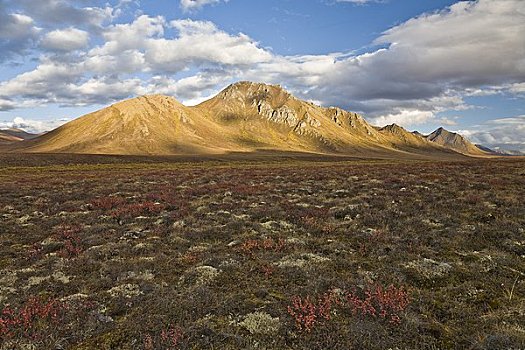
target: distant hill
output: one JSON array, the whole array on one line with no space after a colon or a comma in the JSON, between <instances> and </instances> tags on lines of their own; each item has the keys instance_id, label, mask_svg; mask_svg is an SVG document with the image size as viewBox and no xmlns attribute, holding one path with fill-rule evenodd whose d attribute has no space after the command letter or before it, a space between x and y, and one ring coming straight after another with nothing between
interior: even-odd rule
<instances>
[{"instance_id":1,"label":"distant hill","mask_svg":"<svg viewBox=\"0 0 525 350\"><path fill-rule=\"evenodd\" d=\"M377 128L370 125L359 114L332 107L326 108L298 99L279 86L247 82L240 82L231 85L209 100L192 107L185 106L171 97L160 95L143 96L120 102L96 112L83 116L39 137L13 145L12 151L106 154L164 155L179 154L217 154L233 152L252 152L263 150L286 152L306 152L326 154L339 154L372 157L392 156L397 157L421 156L438 157L459 157L458 150L450 146L450 142L438 142L439 138L428 139L411 133L396 125ZM479 149L459 148L463 154L484 155Z\"/></svg>"}]
</instances>

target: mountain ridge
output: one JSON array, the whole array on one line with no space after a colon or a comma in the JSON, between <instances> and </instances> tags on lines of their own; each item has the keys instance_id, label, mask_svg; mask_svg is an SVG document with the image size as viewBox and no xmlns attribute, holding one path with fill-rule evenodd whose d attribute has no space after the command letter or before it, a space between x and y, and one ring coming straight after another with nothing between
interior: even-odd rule
<instances>
[{"instance_id":1,"label":"mountain ridge","mask_svg":"<svg viewBox=\"0 0 525 350\"><path fill-rule=\"evenodd\" d=\"M280 86L242 81L229 85L215 96L195 106L185 106L173 97L162 95L146 95L118 102L100 110L78 118L35 139L16 143L12 150L20 152L153 155L192 154L219 154L233 152L253 152L259 150L374 156L387 155L403 156L426 155L449 157L457 155L456 151L420 136L409 132L397 125L380 128L373 127L361 115L335 107L325 108L297 98Z\"/></svg>"}]
</instances>

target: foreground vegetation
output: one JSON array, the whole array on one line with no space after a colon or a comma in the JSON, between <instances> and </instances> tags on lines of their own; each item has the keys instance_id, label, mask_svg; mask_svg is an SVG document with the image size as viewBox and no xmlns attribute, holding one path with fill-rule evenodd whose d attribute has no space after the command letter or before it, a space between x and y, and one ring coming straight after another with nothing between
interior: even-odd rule
<instances>
[{"instance_id":1,"label":"foreground vegetation","mask_svg":"<svg viewBox=\"0 0 525 350\"><path fill-rule=\"evenodd\" d=\"M445 163L437 162L292 161L175 163L169 161L142 163L140 159L82 158L82 165L70 159L36 156L6 159L0 170L0 349L487 349L525 348L525 160L493 160Z\"/></svg>"}]
</instances>

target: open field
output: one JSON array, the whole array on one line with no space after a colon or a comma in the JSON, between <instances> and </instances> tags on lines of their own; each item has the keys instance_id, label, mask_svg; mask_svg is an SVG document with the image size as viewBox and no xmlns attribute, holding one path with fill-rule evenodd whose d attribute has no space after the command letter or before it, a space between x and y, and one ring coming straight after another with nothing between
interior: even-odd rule
<instances>
[{"instance_id":1,"label":"open field","mask_svg":"<svg viewBox=\"0 0 525 350\"><path fill-rule=\"evenodd\" d=\"M435 349L525 349L525 159L444 162L360 160L342 158L265 157L252 161L245 159L152 159L132 157L14 155L0 156L0 349Z\"/></svg>"}]
</instances>

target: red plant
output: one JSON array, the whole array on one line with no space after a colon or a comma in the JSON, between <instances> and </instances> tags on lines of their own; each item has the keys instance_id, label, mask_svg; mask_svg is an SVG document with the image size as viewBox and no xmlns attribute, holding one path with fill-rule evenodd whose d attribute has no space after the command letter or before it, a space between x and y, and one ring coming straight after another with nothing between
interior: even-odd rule
<instances>
[{"instance_id":1,"label":"red plant","mask_svg":"<svg viewBox=\"0 0 525 350\"><path fill-rule=\"evenodd\" d=\"M286 246L286 242L282 239L275 240L271 238L267 239L259 240L251 239L247 240L240 245L240 249L243 254L253 256L255 251L270 251L279 252L283 250Z\"/></svg>"},{"instance_id":2,"label":"red plant","mask_svg":"<svg viewBox=\"0 0 525 350\"><path fill-rule=\"evenodd\" d=\"M162 329L160 333L155 337L148 333L144 337L143 344L144 350L152 350L156 348L167 349L165 350L177 349L180 345L181 341L183 340L184 334L181 328L169 325L167 328Z\"/></svg>"},{"instance_id":3,"label":"red plant","mask_svg":"<svg viewBox=\"0 0 525 350\"><path fill-rule=\"evenodd\" d=\"M77 225L61 225L56 233L56 237L64 243L64 247L58 253L61 257L70 259L78 256L83 250L82 243L79 234L82 230L82 227Z\"/></svg>"},{"instance_id":4,"label":"red plant","mask_svg":"<svg viewBox=\"0 0 525 350\"><path fill-rule=\"evenodd\" d=\"M353 316L368 317L380 317L384 319L388 319L390 323L398 325L401 321L399 313L405 310L410 302L409 295L402 287L398 288L391 285L385 289L380 285L375 285L364 290L362 295L355 291L335 293L334 291L327 292L318 297L316 303L314 302L315 298L308 296L304 299L298 296L292 297L292 305L287 308L288 312L294 319L297 328L302 331L311 332L315 325L322 322L331 320L333 307L339 307L350 310Z\"/></svg>"},{"instance_id":5,"label":"red plant","mask_svg":"<svg viewBox=\"0 0 525 350\"><path fill-rule=\"evenodd\" d=\"M57 324L62 318L67 308L65 304L59 301L55 300L46 301L41 298L32 297L23 305L17 309L11 308L9 305L5 306L0 315L0 339L11 339L17 337L24 337L36 339L41 337L42 327L49 326L50 323Z\"/></svg>"},{"instance_id":6,"label":"red plant","mask_svg":"<svg viewBox=\"0 0 525 350\"><path fill-rule=\"evenodd\" d=\"M100 197L102 198L97 198L93 200L92 199L91 205L96 209L104 210L108 210L116 208L120 206L125 203L125 199L120 197Z\"/></svg>"},{"instance_id":7,"label":"red plant","mask_svg":"<svg viewBox=\"0 0 525 350\"><path fill-rule=\"evenodd\" d=\"M331 292L326 292L320 297L318 299L317 311L318 317L322 318L328 321L329 320L331 319L331 313L334 296L335 295Z\"/></svg>"},{"instance_id":8,"label":"red plant","mask_svg":"<svg viewBox=\"0 0 525 350\"><path fill-rule=\"evenodd\" d=\"M410 302L409 296L403 287L396 287L391 285L386 288L378 284L364 290L364 297L360 297L356 292L347 292L346 297L346 307L350 309L354 315L380 317L384 319L388 319L392 323L399 324L400 320L399 313L406 309Z\"/></svg>"},{"instance_id":9,"label":"red plant","mask_svg":"<svg viewBox=\"0 0 525 350\"><path fill-rule=\"evenodd\" d=\"M297 295L292 298L292 305L287 307L288 313L295 319L296 327L300 330L304 330L307 332L311 332L315 325L318 317L316 305L312 302L309 296L303 299Z\"/></svg>"},{"instance_id":10,"label":"red plant","mask_svg":"<svg viewBox=\"0 0 525 350\"><path fill-rule=\"evenodd\" d=\"M275 271L275 267L271 265L265 264L260 267L261 272L265 275L266 279L267 278L271 277Z\"/></svg>"},{"instance_id":11,"label":"red plant","mask_svg":"<svg viewBox=\"0 0 525 350\"><path fill-rule=\"evenodd\" d=\"M37 260L41 258L43 254L44 249L41 243L34 243L31 248L28 252L28 259L31 260Z\"/></svg>"},{"instance_id":12,"label":"red plant","mask_svg":"<svg viewBox=\"0 0 525 350\"><path fill-rule=\"evenodd\" d=\"M154 343L153 338L150 334L146 334L144 338L144 350L154 350Z\"/></svg>"},{"instance_id":13,"label":"red plant","mask_svg":"<svg viewBox=\"0 0 525 350\"><path fill-rule=\"evenodd\" d=\"M182 339L183 338L183 334L182 330L178 327L169 326L167 329L163 329L161 332L161 341L162 345L167 346L168 346L168 349L177 347Z\"/></svg>"}]
</instances>

